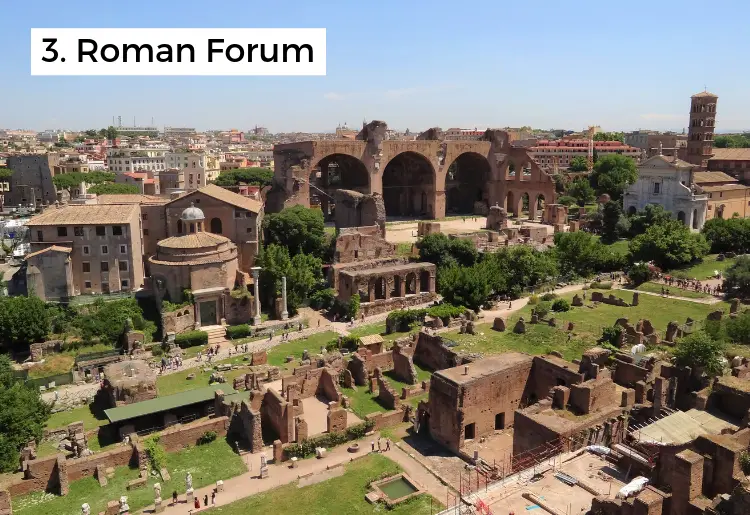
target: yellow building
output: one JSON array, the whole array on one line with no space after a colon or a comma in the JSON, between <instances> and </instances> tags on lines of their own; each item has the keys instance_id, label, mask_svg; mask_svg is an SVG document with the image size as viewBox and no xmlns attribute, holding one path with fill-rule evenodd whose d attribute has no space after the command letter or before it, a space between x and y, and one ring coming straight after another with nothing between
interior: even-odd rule
<instances>
[{"instance_id":1,"label":"yellow building","mask_svg":"<svg viewBox=\"0 0 750 515\"><path fill-rule=\"evenodd\" d=\"M699 189L708 196L708 203L706 215L706 220L717 217L722 218L730 218L736 216L744 218L750 216L750 188L729 175L722 172L694 172L694 182Z\"/></svg>"}]
</instances>

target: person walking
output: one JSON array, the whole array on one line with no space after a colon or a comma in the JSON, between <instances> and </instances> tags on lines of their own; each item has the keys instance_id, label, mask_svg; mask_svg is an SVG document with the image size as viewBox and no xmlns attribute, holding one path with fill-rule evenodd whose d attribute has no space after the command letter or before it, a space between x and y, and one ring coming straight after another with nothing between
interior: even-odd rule
<instances>
[{"instance_id":1,"label":"person walking","mask_svg":"<svg viewBox=\"0 0 750 515\"><path fill-rule=\"evenodd\" d=\"M208 503L208 495L206 495L208 494L204 495L204 507L207 507Z\"/></svg>"},{"instance_id":2,"label":"person walking","mask_svg":"<svg viewBox=\"0 0 750 515\"><path fill-rule=\"evenodd\" d=\"M215 505L216 491L217 490L213 490L212 492L211 499L211 504L214 505Z\"/></svg>"},{"instance_id":3,"label":"person walking","mask_svg":"<svg viewBox=\"0 0 750 515\"><path fill-rule=\"evenodd\" d=\"M176 490L174 490L172 496L172 501L173 505L176 505L178 501L178 494Z\"/></svg>"},{"instance_id":4,"label":"person walking","mask_svg":"<svg viewBox=\"0 0 750 515\"><path fill-rule=\"evenodd\" d=\"M198 497L195 497L194 500L194 508L196 509L200 509L200 502Z\"/></svg>"},{"instance_id":5,"label":"person walking","mask_svg":"<svg viewBox=\"0 0 750 515\"><path fill-rule=\"evenodd\" d=\"M387 438L386 441L386 451L390 451L391 446L391 442L390 438Z\"/></svg>"},{"instance_id":6,"label":"person walking","mask_svg":"<svg viewBox=\"0 0 750 515\"><path fill-rule=\"evenodd\" d=\"M371 443L371 448L372 452L375 452L375 443L373 440Z\"/></svg>"}]
</instances>

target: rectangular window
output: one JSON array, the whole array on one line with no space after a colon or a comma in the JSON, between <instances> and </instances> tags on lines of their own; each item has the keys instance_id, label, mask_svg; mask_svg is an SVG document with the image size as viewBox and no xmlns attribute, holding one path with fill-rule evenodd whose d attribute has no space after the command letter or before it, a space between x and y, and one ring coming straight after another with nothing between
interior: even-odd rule
<instances>
[{"instance_id":1,"label":"rectangular window","mask_svg":"<svg viewBox=\"0 0 750 515\"><path fill-rule=\"evenodd\" d=\"M121 236L123 234L122 227L120 226L114 226L112 227L113 233L113 235L117 236Z\"/></svg>"},{"instance_id":2,"label":"rectangular window","mask_svg":"<svg viewBox=\"0 0 750 515\"><path fill-rule=\"evenodd\" d=\"M252 233L252 227L248 227L246 230L247 233Z\"/></svg>"},{"instance_id":3,"label":"rectangular window","mask_svg":"<svg viewBox=\"0 0 750 515\"><path fill-rule=\"evenodd\" d=\"M83 227L77 226L78 227L74 227L74 236L79 237L83 237L84 235Z\"/></svg>"},{"instance_id":4,"label":"rectangular window","mask_svg":"<svg viewBox=\"0 0 750 515\"><path fill-rule=\"evenodd\" d=\"M87 289L89 289L93 286L92 285L91 281L85 281L84 283L84 287Z\"/></svg>"},{"instance_id":5,"label":"rectangular window","mask_svg":"<svg viewBox=\"0 0 750 515\"><path fill-rule=\"evenodd\" d=\"M659 194L660 192L660 183L654 183L653 193L655 194Z\"/></svg>"},{"instance_id":6,"label":"rectangular window","mask_svg":"<svg viewBox=\"0 0 750 515\"><path fill-rule=\"evenodd\" d=\"M67 228L65 227L57 227L57 231L58 237L66 237L67 235Z\"/></svg>"},{"instance_id":7,"label":"rectangular window","mask_svg":"<svg viewBox=\"0 0 750 515\"><path fill-rule=\"evenodd\" d=\"M103 226L97 226L96 229L96 235L99 236L105 236L106 234L106 228Z\"/></svg>"},{"instance_id":8,"label":"rectangular window","mask_svg":"<svg viewBox=\"0 0 750 515\"><path fill-rule=\"evenodd\" d=\"M82 262L82 272L85 273L89 273L90 271L90 263L88 262Z\"/></svg>"},{"instance_id":9,"label":"rectangular window","mask_svg":"<svg viewBox=\"0 0 750 515\"><path fill-rule=\"evenodd\" d=\"M125 272L126 272L129 270L128 263L127 261L119 261L119 270Z\"/></svg>"},{"instance_id":10,"label":"rectangular window","mask_svg":"<svg viewBox=\"0 0 750 515\"><path fill-rule=\"evenodd\" d=\"M101 272L108 272L109 270L109 264L107 261L103 261L100 263L101 267Z\"/></svg>"},{"instance_id":11,"label":"rectangular window","mask_svg":"<svg viewBox=\"0 0 750 515\"><path fill-rule=\"evenodd\" d=\"M128 289L129 287L129 280L125 279L121 281L121 288L124 289Z\"/></svg>"},{"instance_id":12,"label":"rectangular window","mask_svg":"<svg viewBox=\"0 0 750 515\"><path fill-rule=\"evenodd\" d=\"M122 254L127 254L127 246L125 245L120 245L119 248L119 252Z\"/></svg>"},{"instance_id":13,"label":"rectangular window","mask_svg":"<svg viewBox=\"0 0 750 515\"><path fill-rule=\"evenodd\" d=\"M144 213L142 216L142 220L144 221L148 220L148 215Z\"/></svg>"},{"instance_id":14,"label":"rectangular window","mask_svg":"<svg viewBox=\"0 0 750 515\"><path fill-rule=\"evenodd\" d=\"M101 254L105 254L104 255L108 254L108 246L106 245L102 245L101 248Z\"/></svg>"},{"instance_id":15,"label":"rectangular window","mask_svg":"<svg viewBox=\"0 0 750 515\"><path fill-rule=\"evenodd\" d=\"M37 232L37 241L43 241L43 231L39 230Z\"/></svg>"},{"instance_id":16,"label":"rectangular window","mask_svg":"<svg viewBox=\"0 0 750 515\"><path fill-rule=\"evenodd\" d=\"M149 233L148 229L143 229L143 232L144 236L148 236L149 234Z\"/></svg>"},{"instance_id":17,"label":"rectangular window","mask_svg":"<svg viewBox=\"0 0 750 515\"><path fill-rule=\"evenodd\" d=\"M89 246L83 246L82 248L82 252L84 255L88 255L90 254L90 250Z\"/></svg>"}]
</instances>

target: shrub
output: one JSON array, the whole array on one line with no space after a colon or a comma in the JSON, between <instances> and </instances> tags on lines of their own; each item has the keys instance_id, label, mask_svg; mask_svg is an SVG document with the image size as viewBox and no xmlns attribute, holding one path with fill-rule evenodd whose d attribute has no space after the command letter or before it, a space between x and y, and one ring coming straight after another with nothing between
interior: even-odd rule
<instances>
[{"instance_id":1,"label":"shrub","mask_svg":"<svg viewBox=\"0 0 750 515\"><path fill-rule=\"evenodd\" d=\"M531 305L536 305L538 302L539 304L539 296L535 294L533 294L529 297L528 304Z\"/></svg>"},{"instance_id":2,"label":"shrub","mask_svg":"<svg viewBox=\"0 0 750 515\"><path fill-rule=\"evenodd\" d=\"M164 448L160 445L159 440L160 439L159 435L154 435L144 440L143 444L153 470L159 471L167 466L167 456Z\"/></svg>"},{"instance_id":3,"label":"shrub","mask_svg":"<svg viewBox=\"0 0 750 515\"><path fill-rule=\"evenodd\" d=\"M565 299L560 298L555 300L552 304L551 310L557 312L565 312L570 310L570 303Z\"/></svg>"},{"instance_id":4,"label":"shrub","mask_svg":"<svg viewBox=\"0 0 750 515\"><path fill-rule=\"evenodd\" d=\"M637 263L630 268L627 273L628 279L633 285L637 286L644 283L649 281L652 277L652 273L650 268L648 264L644 262L639 262L641 263Z\"/></svg>"},{"instance_id":5,"label":"shrub","mask_svg":"<svg viewBox=\"0 0 750 515\"><path fill-rule=\"evenodd\" d=\"M159 342L151 346L151 349L152 355L156 357L161 356L164 354L164 350Z\"/></svg>"},{"instance_id":6,"label":"shrub","mask_svg":"<svg viewBox=\"0 0 750 515\"><path fill-rule=\"evenodd\" d=\"M331 314L336 314L340 317L344 318L355 319L359 310L360 302L359 296L355 295L347 301L343 301L338 298L336 298L330 310Z\"/></svg>"},{"instance_id":7,"label":"shrub","mask_svg":"<svg viewBox=\"0 0 750 515\"><path fill-rule=\"evenodd\" d=\"M178 334L175 338L175 343L182 349L200 345L204 345L208 343L208 334L206 331L189 331Z\"/></svg>"},{"instance_id":8,"label":"shrub","mask_svg":"<svg viewBox=\"0 0 750 515\"><path fill-rule=\"evenodd\" d=\"M466 312L466 308L462 306L455 306L449 303L445 303L428 308L426 312L429 315L433 317L442 319L444 322L448 322L448 318L454 318L458 317Z\"/></svg>"},{"instance_id":9,"label":"shrub","mask_svg":"<svg viewBox=\"0 0 750 515\"><path fill-rule=\"evenodd\" d=\"M598 341L603 344L608 344L617 347L622 331L622 327L619 325L615 325L610 327L604 327L602 331L602 335Z\"/></svg>"},{"instance_id":10,"label":"shrub","mask_svg":"<svg viewBox=\"0 0 750 515\"><path fill-rule=\"evenodd\" d=\"M542 301L553 301L558 298L558 295L554 293L550 292L549 292L542 295L541 298Z\"/></svg>"},{"instance_id":11,"label":"shrub","mask_svg":"<svg viewBox=\"0 0 750 515\"><path fill-rule=\"evenodd\" d=\"M404 332L409 331L414 322L423 321L427 313L427 309L420 309L412 310L408 309L406 310L397 310L389 313L386 320L386 331L388 332L390 328L392 328L399 332Z\"/></svg>"},{"instance_id":12,"label":"shrub","mask_svg":"<svg viewBox=\"0 0 750 515\"><path fill-rule=\"evenodd\" d=\"M550 311L552 305L548 302L539 302L534 309L534 311L538 317L542 318L546 316Z\"/></svg>"},{"instance_id":13,"label":"shrub","mask_svg":"<svg viewBox=\"0 0 750 515\"><path fill-rule=\"evenodd\" d=\"M739 461L740 467L743 473L750 476L750 453L747 451L743 451L739 457Z\"/></svg>"},{"instance_id":14,"label":"shrub","mask_svg":"<svg viewBox=\"0 0 750 515\"><path fill-rule=\"evenodd\" d=\"M611 282L600 282L596 281L591 283L590 288L593 289L606 289L604 290L612 289L613 283Z\"/></svg>"},{"instance_id":15,"label":"shrub","mask_svg":"<svg viewBox=\"0 0 750 515\"><path fill-rule=\"evenodd\" d=\"M330 448L343 444L350 440L362 438L374 427L374 422L370 420L366 421L346 429L345 433L325 433L311 438L305 439L300 442L289 445L286 449L287 454L291 457L296 457L301 459L314 454L317 447Z\"/></svg>"},{"instance_id":16,"label":"shrub","mask_svg":"<svg viewBox=\"0 0 750 515\"><path fill-rule=\"evenodd\" d=\"M357 350L358 346L358 338L353 336L341 336L338 338L333 340L326 345L326 350L330 352L336 350L346 349L353 352Z\"/></svg>"},{"instance_id":17,"label":"shrub","mask_svg":"<svg viewBox=\"0 0 750 515\"><path fill-rule=\"evenodd\" d=\"M252 331L251 327L245 324L230 326L226 328L226 335L228 339L233 340L237 339L244 338L251 335Z\"/></svg>"},{"instance_id":18,"label":"shrub","mask_svg":"<svg viewBox=\"0 0 750 515\"><path fill-rule=\"evenodd\" d=\"M334 289L330 288L320 290L313 293L310 298L310 306L314 309L324 309L328 310L332 308L336 297L336 293Z\"/></svg>"},{"instance_id":19,"label":"shrub","mask_svg":"<svg viewBox=\"0 0 750 515\"><path fill-rule=\"evenodd\" d=\"M216 440L218 436L216 432L214 431L205 431L199 438L197 442L198 445L204 445L212 442Z\"/></svg>"}]
</instances>

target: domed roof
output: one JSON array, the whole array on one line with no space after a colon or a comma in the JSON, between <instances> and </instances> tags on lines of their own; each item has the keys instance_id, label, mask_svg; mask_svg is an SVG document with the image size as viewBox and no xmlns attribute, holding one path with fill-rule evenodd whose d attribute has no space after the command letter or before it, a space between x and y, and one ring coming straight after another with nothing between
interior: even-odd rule
<instances>
[{"instance_id":1,"label":"domed roof","mask_svg":"<svg viewBox=\"0 0 750 515\"><path fill-rule=\"evenodd\" d=\"M182 213L180 217L181 221L200 221L205 219L205 216L202 210L196 207L191 203L190 207L186 208Z\"/></svg>"}]
</instances>

